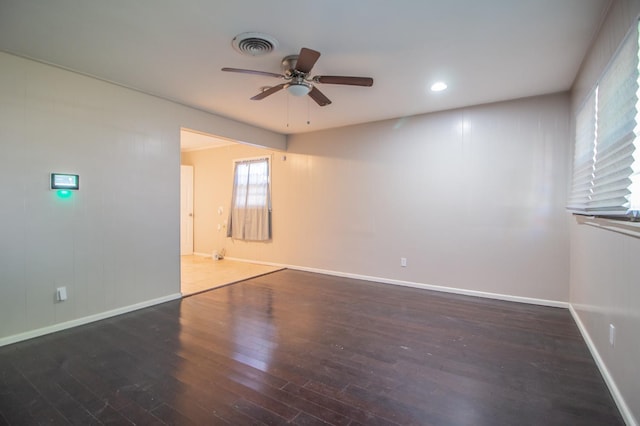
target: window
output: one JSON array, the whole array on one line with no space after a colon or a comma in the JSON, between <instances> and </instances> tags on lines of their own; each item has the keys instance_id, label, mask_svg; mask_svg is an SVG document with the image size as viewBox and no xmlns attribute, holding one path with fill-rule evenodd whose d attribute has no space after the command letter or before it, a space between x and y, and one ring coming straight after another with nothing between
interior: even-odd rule
<instances>
[{"instance_id":1,"label":"window","mask_svg":"<svg viewBox=\"0 0 640 426\"><path fill-rule=\"evenodd\" d=\"M640 218L640 123L639 80L639 50L638 45L639 32L637 23L625 39L595 87L576 114L576 134L572 188L567 208L574 213L595 216L608 216L635 220Z\"/></svg>"},{"instance_id":2,"label":"window","mask_svg":"<svg viewBox=\"0 0 640 426\"><path fill-rule=\"evenodd\" d=\"M271 240L271 213L270 190L270 157L261 158L240 160L234 161L234 180L227 232L227 236L235 239L255 241Z\"/></svg>"}]
</instances>

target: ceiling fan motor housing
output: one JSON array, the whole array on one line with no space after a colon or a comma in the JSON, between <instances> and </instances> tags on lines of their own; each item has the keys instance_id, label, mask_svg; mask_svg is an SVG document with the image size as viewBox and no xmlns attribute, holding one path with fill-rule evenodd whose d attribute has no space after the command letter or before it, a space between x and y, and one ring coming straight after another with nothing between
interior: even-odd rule
<instances>
[{"instance_id":1,"label":"ceiling fan motor housing","mask_svg":"<svg viewBox=\"0 0 640 426\"><path fill-rule=\"evenodd\" d=\"M295 54L297 55L291 55L287 56L283 59L281 63L283 74L284 74L289 77L291 76L292 77L298 61L299 55Z\"/></svg>"}]
</instances>

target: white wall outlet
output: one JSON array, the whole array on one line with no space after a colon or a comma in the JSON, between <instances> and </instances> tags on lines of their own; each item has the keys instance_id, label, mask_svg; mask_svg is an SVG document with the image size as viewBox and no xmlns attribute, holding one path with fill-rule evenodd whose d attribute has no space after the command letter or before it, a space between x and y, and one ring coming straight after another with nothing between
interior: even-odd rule
<instances>
[{"instance_id":1,"label":"white wall outlet","mask_svg":"<svg viewBox=\"0 0 640 426\"><path fill-rule=\"evenodd\" d=\"M67 291L66 287L58 287L56 290L56 299L59 303L60 302L67 300Z\"/></svg>"},{"instance_id":2,"label":"white wall outlet","mask_svg":"<svg viewBox=\"0 0 640 426\"><path fill-rule=\"evenodd\" d=\"M402 257L400 260L400 263L401 267L407 267L407 258Z\"/></svg>"},{"instance_id":3,"label":"white wall outlet","mask_svg":"<svg viewBox=\"0 0 640 426\"><path fill-rule=\"evenodd\" d=\"M611 347L614 347L615 345L616 330L614 325L613 324L609 324L609 342Z\"/></svg>"}]
</instances>

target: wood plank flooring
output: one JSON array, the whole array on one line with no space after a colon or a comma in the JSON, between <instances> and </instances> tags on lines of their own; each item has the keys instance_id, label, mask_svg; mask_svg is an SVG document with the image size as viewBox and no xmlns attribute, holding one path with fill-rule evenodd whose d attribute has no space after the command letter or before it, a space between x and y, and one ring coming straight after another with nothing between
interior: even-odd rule
<instances>
[{"instance_id":1,"label":"wood plank flooring","mask_svg":"<svg viewBox=\"0 0 640 426\"><path fill-rule=\"evenodd\" d=\"M289 270L284 270L115 318L0 348L0 425L60 424L279 425L619 425L624 424L574 322L567 310L445 294Z\"/></svg>"}]
</instances>

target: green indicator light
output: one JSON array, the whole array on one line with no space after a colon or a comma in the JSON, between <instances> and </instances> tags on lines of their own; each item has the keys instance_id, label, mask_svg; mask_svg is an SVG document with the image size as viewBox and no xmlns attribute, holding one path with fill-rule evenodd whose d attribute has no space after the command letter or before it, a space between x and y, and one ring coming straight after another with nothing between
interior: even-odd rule
<instances>
[{"instance_id":1,"label":"green indicator light","mask_svg":"<svg viewBox=\"0 0 640 426\"><path fill-rule=\"evenodd\" d=\"M68 190L59 190L58 189L57 194L58 197L63 199L70 198L72 194L72 191Z\"/></svg>"}]
</instances>

